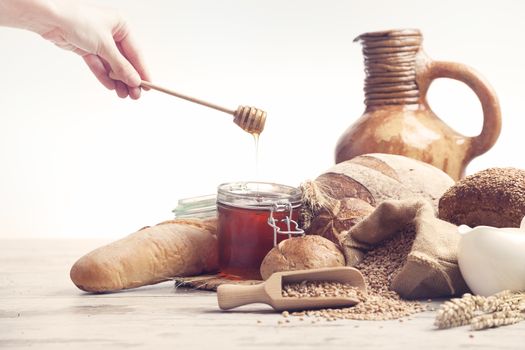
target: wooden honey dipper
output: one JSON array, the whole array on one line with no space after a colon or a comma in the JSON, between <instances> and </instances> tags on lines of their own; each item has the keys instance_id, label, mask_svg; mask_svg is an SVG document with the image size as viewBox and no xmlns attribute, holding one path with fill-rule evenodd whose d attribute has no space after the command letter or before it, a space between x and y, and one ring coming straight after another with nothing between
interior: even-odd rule
<instances>
[{"instance_id":1,"label":"wooden honey dipper","mask_svg":"<svg viewBox=\"0 0 525 350\"><path fill-rule=\"evenodd\" d=\"M205 106L209 107L234 116L234 123L250 134L261 134L264 128L266 119L266 112L254 107L244 106L240 106L235 110L233 110L205 101L189 96L174 91L143 80L141 86L152 89L177 97Z\"/></svg>"}]
</instances>

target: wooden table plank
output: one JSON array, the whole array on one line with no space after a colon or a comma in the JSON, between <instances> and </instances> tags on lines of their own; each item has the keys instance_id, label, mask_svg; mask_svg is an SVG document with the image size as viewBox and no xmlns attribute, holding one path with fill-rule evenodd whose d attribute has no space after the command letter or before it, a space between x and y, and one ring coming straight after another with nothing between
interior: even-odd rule
<instances>
[{"instance_id":1,"label":"wooden table plank","mask_svg":"<svg viewBox=\"0 0 525 350\"><path fill-rule=\"evenodd\" d=\"M434 312L425 312L405 321L342 321L313 323L292 318L290 323L278 324L283 317L263 305L247 306L231 312L218 311L215 293L176 288L169 282L114 294L92 295L79 291L69 280L69 268L79 256L106 242L98 240L1 240L0 245L0 349L37 347L41 349L75 349L109 347L151 348L156 347L227 349L258 349L279 348L310 349L341 348L376 349L380 348L399 349L453 349L474 348L499 349L525 349L525 322L516 325L480 332L469 332L466 327L442 331L435 330L433 324Z\"/></svg>"}]
</instances>

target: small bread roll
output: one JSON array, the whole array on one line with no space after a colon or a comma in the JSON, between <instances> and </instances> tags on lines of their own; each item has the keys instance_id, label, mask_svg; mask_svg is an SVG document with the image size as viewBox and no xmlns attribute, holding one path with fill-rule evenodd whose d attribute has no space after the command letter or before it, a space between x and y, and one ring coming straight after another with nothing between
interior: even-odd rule
<instances>
[{"instance_id":1,"label":"small bread roll","mask_svg":"<svg viewBox=\"0 0 525 350\"><path fill-rule=\"evenodd\" d=\"M439 218L458 225L465 224L472 227L483 225L497 227L519 227L522 219L525 214L525 170L513 168L490 168L462 179L444 193L439 202Z\"/></svg>"},{"instance_id":2,"label":"small bread roll","mask_svg":"<svg viewBox=\"0 0 525 350\"><path fill-rule=\"evenodd\" d=\"M317 235L307 235L303 237L290 238L282 241L267 254L262 263L260 269L261 276L265 280L275 272L308 269L345 266L345 259L342 253L334 243L327 239Z\"/></svg>"}]
</instances>

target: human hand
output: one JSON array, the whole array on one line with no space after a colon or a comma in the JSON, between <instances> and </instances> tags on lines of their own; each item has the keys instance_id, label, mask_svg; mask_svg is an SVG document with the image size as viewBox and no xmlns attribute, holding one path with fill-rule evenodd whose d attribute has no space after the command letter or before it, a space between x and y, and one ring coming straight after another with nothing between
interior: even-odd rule
<instances>
[{"instance_id":1,"label":"human hand","mask_svg":"<svg viewBox=\"0 0 525 350\"><path fill-rule=\"evenodd\" d=\"M122 98L129 96L133 99L139 99L141 91L140 87L141 79L150 80L140 53L133 39L125 19L115 10L82 3L78 1L68 0L0 0L0 13L5 12L3 16L0 14L0 23L33 31L62 48L76 53L81 56L99 81L107 88L111 90L116 90L117 95Z\"/></svg>"}]
</instances>

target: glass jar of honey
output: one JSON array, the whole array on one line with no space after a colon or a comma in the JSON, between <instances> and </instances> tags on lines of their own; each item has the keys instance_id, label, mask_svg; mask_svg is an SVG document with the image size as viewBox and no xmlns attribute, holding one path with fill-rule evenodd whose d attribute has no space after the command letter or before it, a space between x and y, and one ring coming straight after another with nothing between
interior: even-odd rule
<instances>
[{"instance_id":1,"label":"glass jar of honey","mask_svg":"<svg viewBox=\"0 0 525 350\"><path fill-rule=\"evenodd\" d=\"M303 234L302 230L298 228L297 221L301 204L301 191L296 188L279 184L258 182L235 182L220 185L218 189L217 200L218 221L217 234L219 249L219 266L221 273L227 277L235 279L262 279L259 270L262 261L266 255L278 242L295 234Z\"/></svg>"}]
</instances>

